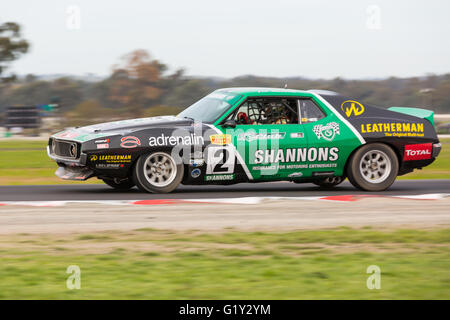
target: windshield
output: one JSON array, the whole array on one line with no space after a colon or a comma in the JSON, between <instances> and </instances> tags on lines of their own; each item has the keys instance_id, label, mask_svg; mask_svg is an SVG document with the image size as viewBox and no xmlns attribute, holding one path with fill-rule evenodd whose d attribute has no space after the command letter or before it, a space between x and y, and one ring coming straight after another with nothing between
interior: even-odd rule
<instances>
[{"instance_id":1,"label":"windshield","mask_svg":"<svg viewBox=\"0 0 450 320\"><path fill-rule=\"evenodd\" d=\"M223 93L213 92L195 103L180 113L177 117L182 117L191 118L197 121L207 122L211 123L218 119L221 115L237 101L240 97L239 95L235 95L228 93Z\"/></svg>"}]
</instances>

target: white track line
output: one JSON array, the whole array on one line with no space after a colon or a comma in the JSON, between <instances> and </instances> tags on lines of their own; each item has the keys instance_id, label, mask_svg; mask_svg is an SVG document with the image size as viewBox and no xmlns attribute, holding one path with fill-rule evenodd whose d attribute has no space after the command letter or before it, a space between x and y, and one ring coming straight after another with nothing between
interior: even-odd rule
<instances>
[{"instance_id":1,"label":"white track line","mask_svg":"<svg viewBox=\"0 0 450 320\"><path fill-rule=\"evenodd\" d=\"M58 207L70 204L87 204L110 205L152 205L171 204L194 203L206 203L229 204L247 204L247 205L263 203L265 201L280 201L285 200L308 201L314 201L318 200L323 201L333 201L342 202L355 201L360 199L381 197L386 198L391 198L417 200L438 200L450 196L450 193L440 193L438 194L404 195L396 196L370 195L340 195L322 196L300 197L251 197L229 198L188 199L158 199L136 200L76 200L54 201L6 201L0 202L0 207L5 205L43 207Z\"/></svg>"}]
</instances>

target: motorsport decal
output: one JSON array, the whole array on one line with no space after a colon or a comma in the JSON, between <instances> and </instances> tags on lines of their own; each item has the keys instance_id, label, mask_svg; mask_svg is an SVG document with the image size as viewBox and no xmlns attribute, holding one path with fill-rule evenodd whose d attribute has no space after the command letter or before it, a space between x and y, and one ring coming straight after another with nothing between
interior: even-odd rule
<instances>
[{"instance_id":1,"label":"motorsport decal","mask_svg":"<svg viewBox=\"0 0 450 320\"><path fill-rule=\"evenodd\" d=\"M206 174L230 174L234 172L236 155L235 150L233 146L226 146L222 147L208 147L207 152L208 152L207 157L207 163Z\"/></svg>"},{"instance_id":2,"label":"motorsport decal","mask_svg":"<svg viewBox=\"0 0 450 320\"><path fill-rule=\"evenodd\" d=\"M107 139L103 139L97 140L94 141L95 144L100 144L109 143L110 141L110 140L108 137Z\"/></svg>"},{"instance_id":3,"label":"motorsport decal","mask_svg":"<svg viewBox=\"0 0 450 320\"><path fill-rule=\"evenodd\" d=\"M424 123L389 122L391 123L371 123L361 124L361 133L384 133L385 136L408 137L424 137Z\"/></svg>"},{"instance_id":4,"label":"motorsport decal","mask_svg":"<svg viewBox=\"0 0 450 320\"><path fill-rule=\"evenodd\" d=\"M94 139L102 138L110 134L106 133L84 133L72 130L67 130L61 132L54 135L54 137L62 139L66 139L73 140L79 142L85 142Z\"/></svg>"},{"instance_id":5,"label":"motorsport decal","mask_svg":"<svg viewBox=\"0 0 450 320\"><path fill-rule=\"evenodd\" d=\"M298 177L302 177L303 175L303 173L301 172L295 172L290 174L287 176L291 178Z\"/></svg>"},{"instance_id":6,"label":"motorsport decal","mask_svg":"<svg viewBox=\"0 0 450 320\"><path fill-rule=\"evenodd\" d=\"M274 150L257 150L254 155L255 159L254 164L271 163L300 162L333 162L338 160L339 156L339 148L335 147L330 148L326 147L314 148L293 148Z\"/></svg>"},{"instance_id":7,"label":"motorsport decal","mask_svg":"<svg viewBox=\"0 0 450 320\"><path fill-rule=\"evenodd\" d=\"M201 151L196 151L192 153L190 153L190 157L189 161L190 165L194 167L198 167L203 166L205 162L203 152Z\"/></svg>"},{"instance_id":8,"label":"motorsport decal","mask_svg":"<svg viewBox=\"0 0 450 320\"><path fill-rule=\"evenodd\" d=\"M302 132L292 132L294 133L290 133L290 137L293 138L304 138L304 133Z\"/></svg>"},{"instance_id":9,"label":"motorsport decal","mask_svg":"<svg viewBox=\"0 0 450 320\"><path fill-rule=\"evenodd\" d=\"M210 135L210 138L211 144L219 145L223 145L230 144L231 142L231 135L227 134L217 134L213 135Z\"/></svg>"},{"instance_id":10,"label":"motorsport decal","mask_svg":"<svg viewBox=\"0 0 450 320\"><path fill-rule=\"evenodd\" d=\"M345 100L341 105L341 110L346 113L345 114L347 117L348 118L353 114L354 116L358 116L364 113L365 109L363 105L360 103L356 101L350 100Z\"/></svg>"},{"instance_id":11,"label":"motorsport decal","mask_svg":"<svg viewBox=\"0 0 450 320\"><path fill-rule=\"evenodd\" d=\"M339 124L335 122L332 122L325 125L316 125L312 128L318 139L319 139L323 138L328 141L332 141L335 137L336 133L338 135L340 134L339 129Z\"/></svg>"},{"instance_id":12,"label":"motorsport decal","mask_svg":"<svg viewBox=\"0 0 450 320\"><path fill-rule=\"evenodd\" d=\"M191 174L192 178L198 178L201 174L201 170L197 168L193 170L192 170Z\"/></svg>"},{"instance_id":13,"label":"motorsport decal","mask_svg":"<svg viewBox=\"0 0 450 320\"><path fill-rule=\"evenodd\" d=\"M107 163L127 163L131 162L131 155L91 155L90 157L90 161L92 162L103 161Z\"/></svg>"},{"instance_id":14,"label":"motorsport decal","mask_svg":"<svg viewBox=\"0 0 450 320\"><path fill-rule=\"evenodd\" d=\"M55 137L68 139L72 139L78 137L80 134L77 132L75 132L68 130L57 134L55 134Z\"/></svg>"},{"instance_id":15,"label":"motorsport decal","mask_svg":"<svg viewBox=\"0 0 450 320\"><path fill-rule=\"evenodd\" d=\"M263 133L262 132L258 133L254 132L245 132L247 133L242 133L238 135L237 139L240 140L245 140L249 142L251 142L257 140L264 140L283 139L287 133L283 132Z\"/></svg>"},{"instance_id":16,"label":"motorsport decal","mask_svg":"<svg viewBox=\"0 0 450 320\"><path fill-rule=\"evenodd\" d=\"M120 163L99 163L94 166L98 169L120 169L124 167L124 164Z\"/></svg>"},{"instance_id":17,"label":"motorsport decal","mask_svg":"<svg viewBox=\"0 0 450 320\"><path fill-rule=\"evenodd\" d=\"M181 145L185 146L196 145L204 145L204 139L201 135L192 134L184 136L166 136L164 133L157 137L153 136L149 138L149 146L155 147L156 146L170 146Z\"/></svg>"},{"instance_id":18,"label":"motorsport decal","mask_svg":"<svg viewBox=\"0 0 450 320\"><path fill-rule=\"evenodd\" d=\"M221 174L219 175L206 175L204 178L205 181L227 181L236 179L234 174Z\"/></svg>"},{"instance_id":19,"label":"motorsport decal","mask_svg":"<svg viewBox=\"0 0 450 320\"><path fill-rule=\"evenodd\" d=\"M96 145L97 149L105 149L109 148L109 144L110 140L108 137L107 139L95 140L94 142Z\"/></svg>"},{"instance_id":20,"label":"motorsport decal","mask_svg":"<svg viewBox=\"0 0 450 320\"><path fill-rule=\"evenodd\" d=\"M418 160L422 160L431 159L432 151L432 143L427 143L423 144L419 144L405 145L404 160L405 161Z\"/></svg>"},{"instance_id":21,"label":"motorsport decal","mask_svg":"<svg viewBox=\"0 0 450 320\"><path fill-rule=\"evenodd\" d=\"M139 138L132 136L127 136L122 138L121 137L121 142L120 146L123 148L134 148L141 145Z\"/></svg>"}]
</instances>

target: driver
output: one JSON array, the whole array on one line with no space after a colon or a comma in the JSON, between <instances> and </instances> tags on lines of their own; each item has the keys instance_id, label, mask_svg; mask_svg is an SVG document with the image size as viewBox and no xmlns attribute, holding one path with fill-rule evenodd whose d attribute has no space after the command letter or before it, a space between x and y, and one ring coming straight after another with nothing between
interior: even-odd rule
<instances>
[{"instance_id":1,"label":"driver","mask_svg":"<svg viewBox=\"0 0 450 320\"><path fill-rule=\"evenodd\" d=\"M269 103L265 106L264 111L267 121L268 124L285 124L289 123L289 120L287 115L283 106L276 103Z\"/></svg>"}]
</instances>

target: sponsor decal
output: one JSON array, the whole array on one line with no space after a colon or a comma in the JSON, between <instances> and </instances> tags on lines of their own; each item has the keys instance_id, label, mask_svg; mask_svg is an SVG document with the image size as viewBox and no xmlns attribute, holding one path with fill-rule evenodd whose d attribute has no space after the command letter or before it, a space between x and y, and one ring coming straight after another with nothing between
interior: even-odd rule
<instances>
[{"instance_id":1,"label":"sponsor decal","mask_svg":"<svg viewBox=\"0 0 450 320\"><path fill-rule=\"evenodd\" d=\"M107 139L95 140L94 143L97 144L102 144L109 143L110 141L110 140L108 137Z\"/></svg>"},{"instance_id":2,"label":"sponsor decal","mask_svg":"<svg viewBox=\"0 0 450 320\"><path fill-rule=\"evenodd\" d=\"M302 132L296 132L294 133L290 133L290 137L293 138L304 138L304 133Z\"/></svg>"},{"instance_id":3,"label":"sponsor decal","mask_svg":"<svg viewBox=\"0 0 450 320\"><path fill-rule=\"evenodd\" d=\"M194 167L198 167L203 166L205 162L204 159L190 159L190 164Z\"/></svg>"},{"instance_id":4,"label":"sponsor decal","mask_svg":"<svg viewBox=\"0 0 450 320\"><path fill-rule=\"evenodd\" d=\"M120 146L123 148L134 148L141 145L140 139L134 136L127 136L122 138L121 137L121 142Z\"/></svg>"},{"instance_id":5,"label":"sponsor decal","mask_svg":"<svg viewBox=\"0 0 450 320\"><path fill-rule=\"evenodd\" d=\"M223 145L230 144L231 142L231 135L227 134L214 134L216 135L211 135L210 138L211 144L219 145Z\"/></svg>"},{"instance_id":6,"label":"sponsor decal","mask_svg":"<svg viewBox=\"0 0 450 320\"><path fill-rule=\"evenodd\" d=\"M167 136L164 134L159 135L161 136L155 137L150 137L149 140L149 146L165 146L186 145L186 146L193 145L203 145L204 143L204 138L201 136L193 134L188 135L184 136Z\"/></svg>"},{"instance_id":7,"label":"sponsor decal","mask_svg":"<svg viewBox=\"0 0 450 320\"><path fill-rule=\"evenodd\" d=\"M318 164L314 163L315 164L275 164L258 166L254 166L253 165L252 170L259 171L270 171L287 170L306 169L311 168L309 169L324 168L335 168L337 167L337 163L322 163Z\"/></svg>"},{"instance_id":8,"label":"sponsor decal","mask_svg":"<svg viewBox=\"0 0 450 320\"><path fill-rule=\"evenodd\" d=\"M232 146L217 147L207 147L207 163L206 174L230 174L234 172L236 155L235 150Z\"/></svg>"},{"instance_id":9,"label":"sponsor decal","mask_svg":"<svg viewBox=\"0 0 450 320\"><path fill-rule=\"evenodd\" d=\"M339 156L339 148L335 147L330 148L326 147L317 148L313 147L314 148L293 148L274 150L259 150L255 151L254 158L254 163L257 164L267 163L304 162L333 162L338 160Z\"/></svg>"},{"instance_id":10,"label":"sponsor decal","mask_svg":"<svg viewBox=\"0 0 450 320\"><path fill-rule=\"evenodd\" d=\"M97 144L97 149L107 149L109 148L109 144L108 143L104 143L102 144Z\"/></svg>"},{"instance_id":11,"label":"sponsor decal","mask_svg":"<svg viewBox=\"0 0 450 320\"><path fill-rule=\"evenodd\" d=\"M346 100L348 101L344 101L341 105L341 110L346 113L345 114L347 117L348 118L353 114L354 116L358 116L364 113L364 106L360 103L356 101L350 100Z\"/></svg>"},{"instance_id":12,"label":"sponsor decal","mask_svg":"<svg viewBox=\"0 0 450 320\"><path fill-rule=\"evenodd\" d=\"M91 154L90 159L91 162L102 161L109 163L121 163L119 162L127 163L131 162L131 155L92 155Z\"/></svg>"},{"instance_id":13,"label":"sponsor decal","mask_svg":"<svg viewBox=\"0 0 450 320\"><path fill-rule=\"evenodd\" d=\"M373 123L361 124L361 133L383 133L387 136L405 137L409 137L424 136L424 123L410 123L392 122L390 123Z\"/></svg>"},{"instance_id":14,"label":"sponsor decal","mask_svg":"<svg viewBox=\"0 0 450 320\"><path fill-rule=\"evenodd\" d=\"M98 169L120 169L124 167L124 164L120 163L99 163L98 165L97 163L95 167Z\"/></svg>"},{"instance_id":15,"label":"sponsor decal","mask_svg":"<svg viewBox=\"0 0 450 320\"><path fill-rule=\"evenodd\" d=\"M205 162L203 152L201 151L197 151L190 153L190 158L189 163L194 167L198 167L203 166Z\"/></svg>"},{"instance_id":16,"label":"sponsor decal","mask_svg":"<svg viewBox=\"0 0 450 320\"><path fill-rule=\"evenodd\" d=\"M286 133L284 132L264 133L258 133L246 132L248 133L243 133L239 134L237 139L240 140L245 140L251 142L255 140L265 140L282 139L284 138Z\"/></svg>"},{"instance_id":17,"label":"sponsor decal","mask_svg":"<svg viewBox=\"0 0 450 320\"><path fill-rule=\"evenodd\" d=\"M336 134L339 135L340 133L339 128L339 124L335 122L332 122L325 125L316 125L313 127L313 131L316 135L318 139L322 138L328 141L330 141L334 140Z\"/></svg>"},{"instance_id":18,"label":"sponsor decal","mask_svg":"<svg viewBox=\"0 0 450 320\"><path fill-rule=\"evenodd\" d=\"M192 169L191 176L194 178L198 178L200 176L201 172L201 170L197 168L193 170Z\"/></svg>"},{"instance_id":19,"label":"sponsor decal","mask_svg":"<svg viewBox=\"0 0 450 320\"><path fill-rule=\"evenodd\" d=\"M54 135L59 138L64 138L68 139L75 138L79 136L79 133L70 131L65 131L59 134Z\"/></svg>"},{"instance_id":20,"label":"sponsor decal","mask_svg":"<svg viewBox=\"0 0 450 320\"><path fill-rule=\"evenodd\" d=\"M205 181L225 181L234 180L235 176L234 174L225 174L221 175L209 175L205 176Z\"/></svg>"},{"instance_id":21,"label":"sponsor decal","mask_svg":"<svg viewBox=\"0 0 450 320\"><path fill-rule=\"evenodd\" d=\"M404 161L421 160L431 159L432 151L432 143L426 143L424 144L419 144L405 145L404 160Z\"/></svg>"},{"instance_id":22,"label":"sponsor decal","mask_svg":"<svg viewBox=\"0 0 450 320\"><path fill-rule=\"evenodd\" d=\"M295 177L299 177L303 176L303 173L301 172L294 172L296 173L292 173L287 176L292 178Z\"/></svg>"},{"instance_id":23,"label":"sponsor decal","mask_svg":"<svg viewBox=\"0 0 450 320\"><path fill-rule=\"evenodd\" d=\"M335 163L327 163L323 164L311 164L310 163L309 168L332 168L337 167L337 164Z\"/></svg>"}]
</instances>

